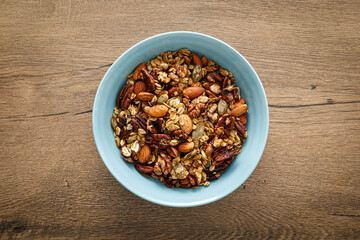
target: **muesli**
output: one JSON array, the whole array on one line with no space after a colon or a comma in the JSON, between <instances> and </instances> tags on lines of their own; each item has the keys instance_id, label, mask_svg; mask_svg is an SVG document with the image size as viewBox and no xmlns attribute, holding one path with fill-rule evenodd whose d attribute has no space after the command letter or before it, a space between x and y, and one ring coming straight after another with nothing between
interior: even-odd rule
<instances>
[{"instance_id":1,"label":"muesli","mask_svg":"<svg viewBox=\"0 0 360 240\"><path fill-rule=\"evenodd\" d=\"M121 149L121 153L126 162L133 163L136 169L145 176L150 176L156 178L165 183L167 187L188 187L208 186L211 180L218 179L227 168L233 160L235 155L241 152L241 147L247 136L246 122L247 106L245 101L240 95L240 89L235 86L234 75L204 56L200 57L185 48L175 52L165 52L146 63L142 63L127 78L127 82L117 97L116 104L111 122L117 146Z\"/></svg>"}]
</instances>

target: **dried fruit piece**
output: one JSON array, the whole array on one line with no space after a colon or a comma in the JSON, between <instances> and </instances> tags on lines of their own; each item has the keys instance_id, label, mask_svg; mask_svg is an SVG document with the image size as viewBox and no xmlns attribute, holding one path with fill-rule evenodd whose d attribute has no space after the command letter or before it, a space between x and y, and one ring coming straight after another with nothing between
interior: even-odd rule
<instances>
[{"instance_id":1,"label":"dried fruit piece","mask_svg":"<svg viewBox=\"0 0 360 240\"><path fill-rule=\"evenodd\" d=\"M156 105L152 107L150 107L150 108L146 110L146 113L153 117L162 117L166 115L168 111L168 107L167 107L164 105Z\"/></svg>"},{"instance_id":2,"label":"dried fruit piece","mask_svg":"<svg viewBox=\"0 0 360 240\"><path fill-rule=\"evenodd\" d=\"M190 134L191 133L193 128L193 124L191 118L186 114L182 114L181 116L180 114L179 121L180 127L186 134Z\"/></svg>"},{"instance_id":3,"label":"dried fruit piece","mask_svg":"<svg viewBox=\"0 0 360 240\"><path fill-rule=\"evenodd\" d=\"M205 90L204 88L200 87L189 87L184 89L183 94L184 96L189 98L192 99L199 97Z\"/></svg>"},{"instance_id":4,"label":"dried fruit piece","mask_svg":"<svg viewBox=\"0 0 360 240\"><path fill-rule=\"evenodd\" d=\"M244 124L248 123L247 122L246 114L244 114L240 116L240 121Z\"/></svg>"}]
</instances>

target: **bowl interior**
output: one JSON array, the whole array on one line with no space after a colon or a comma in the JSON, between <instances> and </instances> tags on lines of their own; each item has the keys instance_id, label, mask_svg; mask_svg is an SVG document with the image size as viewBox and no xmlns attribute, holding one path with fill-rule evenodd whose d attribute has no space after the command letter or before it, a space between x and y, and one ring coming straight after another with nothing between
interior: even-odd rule
<instances>
[{"instance_id":1,"label":"bowl interior","mask_svg":"<svg viewBox=\"0 0 360 240\"><path fill-rule=\"evenodd\" d=\"M139 43L128 50L112 65L103 78L97 92L93 109L93 129L95 141L100 155L110 172L122 185L135 194L149 201L162 205L178 207L198 206L215 201L229 194L241 185L252 173L261 157L266 143L268 131L268 106L264 90L256 73L247 61L235 50L221 41L206 35L188 32L173 32L154 36ZM221 176L219 180L212 181L208 187L200 187L196 189L168 188L157 180L152 178L146 178L137 172L132 164L127 163L123 160L114 140L113 131L110 123L116 98L120 90L125 84L127 75L131 73L142 62L146 62L163 52L178 50L182 48L186 48L200 56L205 56L233 73L236 80L236 85L240 87L240 94L246 100L248 107L248 136L242 148L242 152L238 155L227 170Z\"/></svg>"}]
</instances>

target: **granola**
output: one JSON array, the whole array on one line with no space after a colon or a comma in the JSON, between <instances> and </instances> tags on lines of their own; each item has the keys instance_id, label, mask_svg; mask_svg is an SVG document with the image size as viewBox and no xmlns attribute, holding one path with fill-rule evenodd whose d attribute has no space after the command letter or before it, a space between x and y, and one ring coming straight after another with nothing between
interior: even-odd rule
<instances>
[{"instance_id":1,"label":"granola","mask_svg":"<svg viewBox=\"0 0 360 240\"><path fill-rule=\"evenodd\" d=\"M196 188L200 186L208 186L211 180L218 179L231 163L235 155L241 153L241 147L247 136L246 122L247 106L245 101L240 95L240 89L235 86L234 75L204 56L200 57L185 48L175 52L165 52L146 63L141 63L127 78L127 83L118 95L111 122L116 142L125 161L134 164L137 171L146 176L151 176L158 179L168 187Z\"/></svg>"}]
</instances>

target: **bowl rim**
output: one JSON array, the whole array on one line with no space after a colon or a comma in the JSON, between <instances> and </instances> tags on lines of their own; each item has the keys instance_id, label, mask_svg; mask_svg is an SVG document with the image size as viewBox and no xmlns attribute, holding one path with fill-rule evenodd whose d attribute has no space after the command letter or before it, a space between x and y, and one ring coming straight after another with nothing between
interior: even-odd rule
<instances>
[{"instance_id":1,"label":"bowl rim","mask_svg":"<svg viewBox=\"0 0 360 240\"><path fill-rule=\"evenodd\" d=\"M112 71L111 70L122 58L126 57L127 53L138 46L149 40L160 37L173 35L182 34L194 35L212 39L212 40L229 48L243 61L244 61L255 76L255 80L259 83L261 96L265 101L265 112L266 110L265 118L266 126L265 135L265 139L262 141L263 145L260 149L261 149L261 153L258 158L255 167L249 173L246 177L244 182L248 179L256 168L259 163L265 149L268 137L269 125L269 116L268 103L265 91L261 81L256 72L252 66L238 51L228 44L214 37L204 34L196 32L186 31L172 31L151 36L139 42L132 46L119 56L115 61L109 68L103 77L97 89L93 105L92 114L92 127L95 144L101 159L114 178L123 186L129 191L139 197L153 203L160 205L171 207L194 207L203 205L211 203L221 199L233 192L240 187L242 183L237 184L235 188L224 192L213 197L208 198L204 200L201 200L188 203L176 203L166 200L158 200L158 199L146 196L143 196L139 190L131 187L127 184L116 177L116 175L106 159L105 154L101 145L98 141L96 135L99 130L94 123L97 122L96 117L98 111L99 105L99 90L104 87L104 81Z\"/></svg>"}]
</instances>

